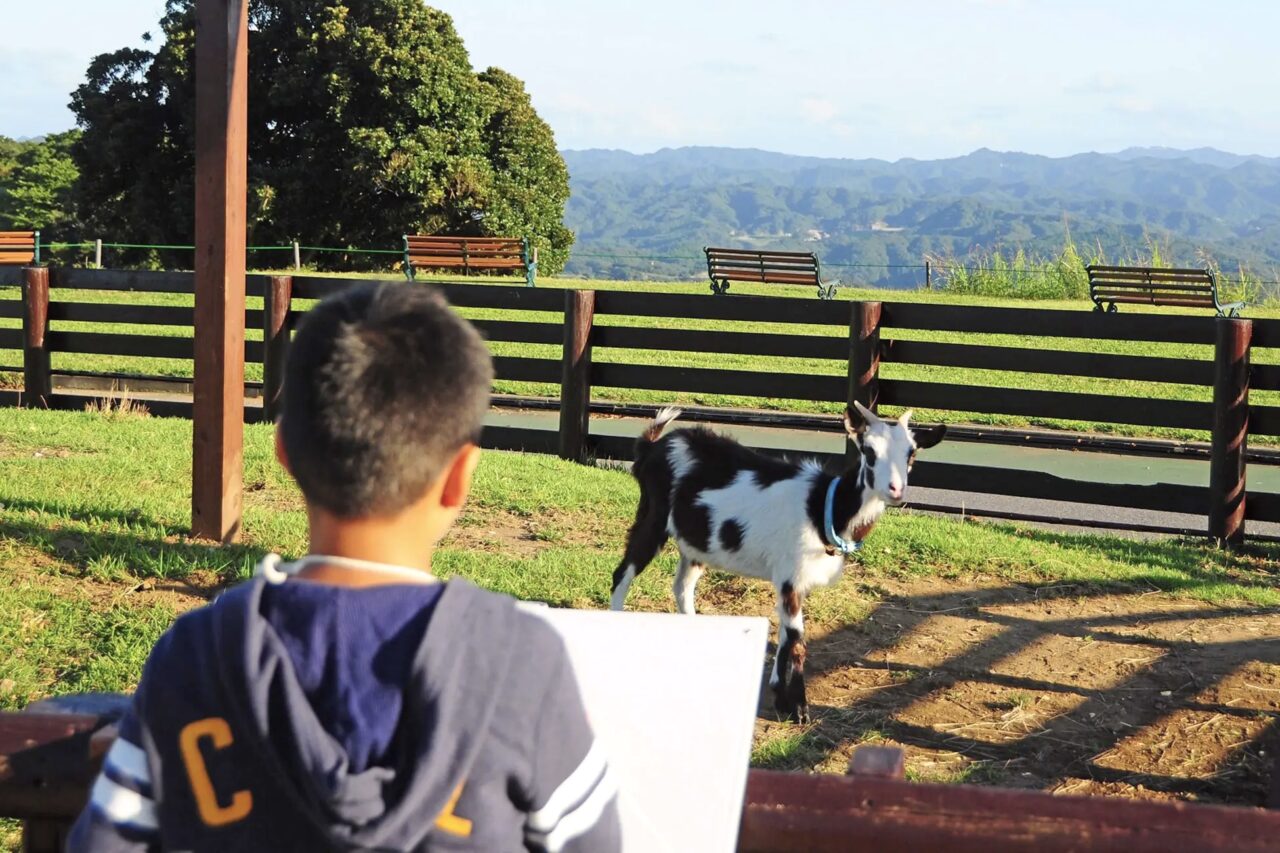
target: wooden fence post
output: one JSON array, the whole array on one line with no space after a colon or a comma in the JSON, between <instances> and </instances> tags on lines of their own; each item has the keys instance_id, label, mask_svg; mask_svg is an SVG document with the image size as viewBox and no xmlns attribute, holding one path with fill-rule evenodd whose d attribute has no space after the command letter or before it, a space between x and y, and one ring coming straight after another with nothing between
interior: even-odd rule
<instances>
[{"instance_id":1,"label":"wooden fence post","mask_svg":"<svg viewBox=\"0 0 1280 853\"><path fill-rule=\"evenodd\" d=\"M95 256L94 265L96 269L102 269L102 249L103 245L100 237L95 240L94 258Z\"/></svg>"},{"instance_id":2,"label":"wooden fence post","mask_svg":"<svg viewBox=\"0 0 1280 853\"><path fill-rule=\"evenodd\" d=\"M924 288L927 292L932 290L932 277L931 262L926 259L924 266L925 275L924 284Z\"/></svg>"},{"instance_id":3,"label":"wooden fence post","mask_svg":"<svg viewBox=\"0 0 1280 853\"><path fill-rule=\"evenodd\" d=\"M264 375L262 403L266 420L273 423L279 416L286 360L291 338L292 325L289 319L292 288L292 275L272 275L264 291L263 362Z\"/></svg>"},{"instance_id":4,"label":"wooden fence post","mask_svg":"<svg viewBox=\"0 0 1280 853\"><path fill-rule=\"evenodd\" d=\"M882 302L851 302L851 312L849 338L848 389L848 404L851 408L856 400L873 411L877 410L879 392L878 377L880 358L880 340L879 336L882 308ZM858 451L851 440L846 440L846 462L851 465L856 462Z\"/></svg>"},{"instance_id":5,"label":"wooden fence post","mask_svg":"<svg viewBox=\"0 0 1280 853\"><path fill-rule=\"evenodd\" d=\"M1248 430L1249 357L1252 328L1250 320L1219 318L1214 322L1216 327L1210 479L1209 537L1222 546L1243 544L1245 533L1246 485L1246 457Z\"/></svg>"},{"instance_id":6,"label":"wooden fence post","mask_svg":"<svg viewBox=\"0 0 1280 853\"><path fill-rule=\"evenodd\" d=\"M243 478L244 368L246 225L248 34L247 18L248 0L201 0L195 4L195 212L192 530L194 536L228 543L238 540L241 534Z\"/></svg>"},{"instance_id":7,"label":"wooden fence post","mask_svg":"<svg viewBox=\"0 0 1280 853\"><path fill-rule=\"evenodd\" d=\"M25 406L36 408L47 408L51 392L50 355L45 341L48 328L49 280L49 267L26 267L23 271L22 297L23 311L24 350L23 354Z\"/></svg>"},{"instance_id":8,"label":"wooden fence post","mask_svg":"<svg viewBox=\"0 0 1280 853\"><path fill-rule=\"evenodd\" d=\"M299 241L295 240L292 243L294 266L295 271L301 271L300 250Z\"/></svg>"},{"instance_id":9,"label":"wooden fence post","mask_svg":"<svg viewBox=\"0 0 1280 853\"><path fill-rule=\"evenodd\" d=\"M566 290L565 295L559 434L559 457L585 463L588 455L591 349L591 335L595 305L595 292L587 290Z\"/></svg>"}]
</instances>

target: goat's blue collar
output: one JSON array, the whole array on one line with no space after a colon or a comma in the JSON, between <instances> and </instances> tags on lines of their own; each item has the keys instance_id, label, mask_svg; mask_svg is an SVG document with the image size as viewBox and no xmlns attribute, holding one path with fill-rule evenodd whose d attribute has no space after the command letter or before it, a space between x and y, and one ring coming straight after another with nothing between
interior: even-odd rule
<instances>
[{"instance_id":1,"label":"goat's blue collar","mask_svg":"<svg viewBox=\"0 0 1280 853\"><path fill-rule=\"evenodd\" d=\"M835 529L834 522L834 499L841 477L834 477L830 483L827 490L824 505L824 530L827 543L845 556L849 556L862 549L862 541L847 541L840 536Z\"/></svg>"}]
</instances>

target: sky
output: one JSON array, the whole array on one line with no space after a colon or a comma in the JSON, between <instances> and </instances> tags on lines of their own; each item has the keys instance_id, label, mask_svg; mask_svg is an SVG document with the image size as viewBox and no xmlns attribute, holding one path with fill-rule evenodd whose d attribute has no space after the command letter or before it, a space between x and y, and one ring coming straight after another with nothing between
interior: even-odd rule
<instances>
[{"instance_id":1,"label":"sky","mask_svg":"<svg viewBox=\"0 0 1280 853\"><path fill-rule=\"evenodd\" d=\"M1280 4L1269 0L876 0L733 0L435 0L454 19L478 70L495 64L523 79L562 148L619 148L639 153L686 145L748 147L815 156L931 159L958 156L983 147L1056 156L1155 145L1183 148L1209 146L1244 154L1280 155L1280 68L1273 43L1280 28ZM70 128L75 121L66 105L93 55L140 44L143 31L156 31L164 0L51 0L6 8L0 79L22 84L0 100L0 134L21 137Z\"/></svg>"}]
</instances>

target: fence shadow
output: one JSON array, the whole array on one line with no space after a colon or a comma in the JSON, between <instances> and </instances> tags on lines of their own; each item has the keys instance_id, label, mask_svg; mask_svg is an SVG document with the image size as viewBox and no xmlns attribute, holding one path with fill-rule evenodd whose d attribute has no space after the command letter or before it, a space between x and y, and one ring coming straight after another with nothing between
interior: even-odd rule
<instances>
[{"instance_id":1,"label":"fence shadow","mask_svg":"<svg viewBox=\"0 0 1280 853\"><path fill-rule=\"evenodd\" d=\"M73 528L58 527L42 521L27 520L19 515L0 522L0 538L19 542L77 570L83 575L109 577L120 571L142 579L156 579L156 586L208 597L223 586L246 576L246 571L267 554L264 548L244 544L224 545L189 539L185 528L160 522L138 511L62 505L48 501L5 500L6 509L66 519L79 525ZM182 583L192 572L213 573L217 578L197 585ZM120 525L120 530L100 529L103 521ZM138 527L148 532L131 532Z\"/></svg>"},{"instance_id":2,"label":"fence shadow","mask_svg":"<svg viewBox=\"0 0 1280 853\"><path fill-rule=\"evenodd\" d=\"M810 701L815 722L797 738L793 765L814 765L848 753L860 740L885 739L932 753L942 771L917 773L918 778L987 782L1067 792L1141 793L1261 805L1280 734L1280 608L1223 607L1134 594L1132 585L1060 584L1049 586L1016 585L886 596L864 620L815 637L809 644Z\"/></svg>"}]
</instances>

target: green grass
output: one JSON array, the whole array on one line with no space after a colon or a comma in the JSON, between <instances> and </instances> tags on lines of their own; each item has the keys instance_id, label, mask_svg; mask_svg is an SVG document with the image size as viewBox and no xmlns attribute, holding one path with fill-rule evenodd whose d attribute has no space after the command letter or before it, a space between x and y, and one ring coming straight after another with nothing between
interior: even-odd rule
<instances>
[{"instance_id":1,"label":"green grass","mask_svg":"<svg viewBox=\"0 0 1280 853\"><path fill-rule=\"evenodd\" d=\"M1009 371L975 370L885 362L882 377L979 386L1103 394L1129 398L1210 401L1211 388L1171 384L1036 375ZM597 348L592 356L597 362L736 369L769 373L845 376L844 361ZM1004 346L1209 360L1213 355L1209 346L1120 341L1092 341L1012 335L988 335L886 330L883 337ZM598 399L626 402L762 408L798 412L838 413L841 404L705 393L681 393L598 387L592 393ZM1205 440L1204 431L1155 428L1072 420L983 414L975 412L920 410L920 419L1008 426L1039 426L1128 435L1144 435ZM186 360L53 353L54 369L113 372L189 377L193 366ZM686 328L832 336L843 339L848 333L838 327L653 318L600 317L598 323L659 328ZM919 291L887 291L847 288L827 308L843 316L842 300L869 299L985 306L1026 306L1025 300ZM706 294L706 285L700 282L652 283L550 279L542 281L544 287L572 287ZM190 296L157 294L115 294L98 291L63 291L54 298L79 301L118 301L125 298L140 304L191 305ZM113 324L58 323L57 328L72 331L113 331L135 334L189 336L188 328ZM496 355L559 359L560 346L495 342L491 346ZM464 316L561 323L559 313L466 309ZM495 388L502 393L557 396L559 386L502 379ZM807 288L734 285L734 292L813 297ZM1088 301L1037 301L1038 306L1066 310L1090 310ZM1258 404L1280 404L1280 392L1255 391L1251 400ZM1254 349L1254 363L1279 363L1280 351ZM21 365L21 352L0 350L0 367ZM1249 309L1252 318L1280 318L1280 307ZM261 380L261 364L247 364L246 379ZM0 289L0 300L19 298L15 288ZM0 327L17 328L17 319L0 319ZM261 330L246 330L249 340L261 339ZM260 307L261 299L249 299L250 308ZM10 374L7 381L15 384L20 377Z\"/></svg>"},{"instance_id":2,"label":"green grass","mask_svg":"<svg viewBox=\"0 0 1280 853\"><path fill-rule=\"evenodd\" d=\"M0 709L18 709L44 696L74 692L131 690L154 642L178 614L225 583L244 578L267 550L295 557L306 547L305 515L297 490L274 463L270 427L246 427L244 544L222 548L188 539L191 424L187 421L121 415L0 409L0 649ZM1254 548L1233 554L1192 542L1136 542L1116 538L1067 536L1004 525L968 523L897 512L884 519L854 568L837 587L815 592L805 607L810 627L818 631L859 624L879 601L878 578L939 578L1031 584L1074 583L1108 591L1159 592L1213 603L1280 606L1280 548ZM552 457L492 452L482 459L469 509L437 555L436 568L442 576L463 575L485 587L563 606L605 607L609 584L638 495L633 480L622 471L581 467ZM755 766L791 769L830 765L837 744L819 731L770 723L758 736L752 759ZM705 612L768 614L774 609L769 585L711 572L699 587L699 607ZM671 547L634 584L628 606L651 610L672 610L669 588L675 561ZM932 781L982 781L989 768L978 763L913 775ZM0 847L17 848L17 824L0 821ZM869 743L885 737L869 721L860 739Z\"/></svg>"},{"instance_id":3,"label":"green grass","mask_svg":"<svg viewBox=\"0 0 1280 853\"><path fill-rule=\"evenodd\" d=\"M181 420L0 409L0 571L7 582L0 587L0 642L13 652L0 661L0 706L13 708L50 693L131 687L147 649L178 608L192 604L178 593L248 576L254 561L268 550L296 556L306 549L305 517L299 495L273 460L269 426L246 428L244 544L223 549L187 539L191 424ZM1076 537L1001 525L965 523L898 512L886 517L860 558L861 568L834 588L817 592L807 606L812 625L858 622L875 603L875 577L991 578L1029 584L1068 582L1167 593L1212 602L1280 606L1280 581L1274 573L1280 552L1264 547L1233 554L1192 542L1139 542L1107 537ZM468 512L436 557L441 575L463 575L488 588L557 605L603 608L638 493L626 472L577 466L548 456L492 452L484 456ZM721 612L771 613L772 603L768 585L712 572L699 588L703 607ZM669 610L674 554L670 547L633 587L632 604L647 609Z\"/></svg>"}]
</instances>

